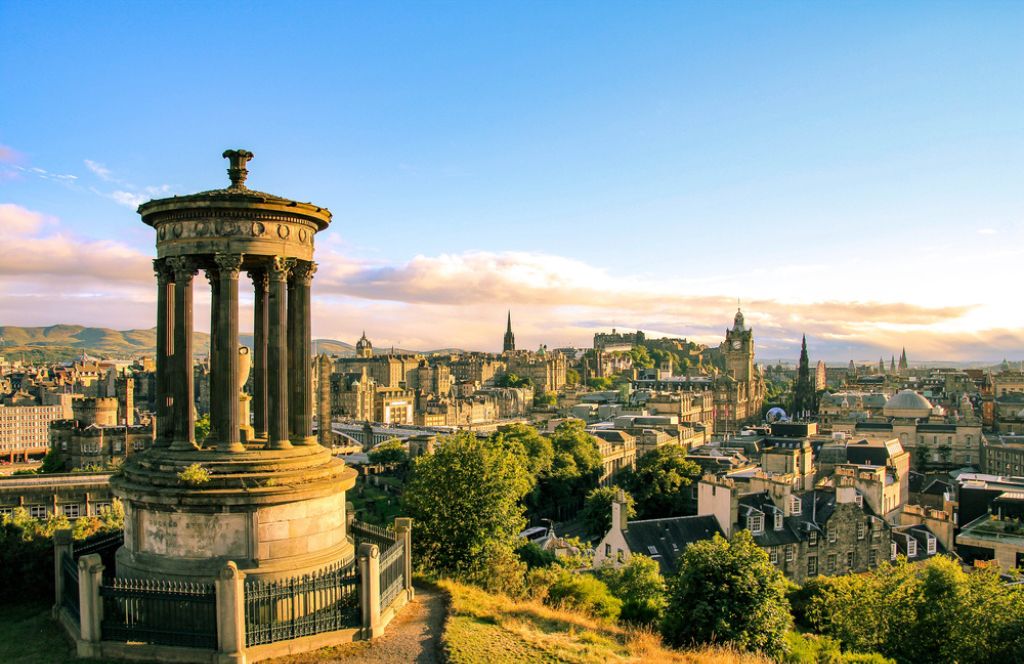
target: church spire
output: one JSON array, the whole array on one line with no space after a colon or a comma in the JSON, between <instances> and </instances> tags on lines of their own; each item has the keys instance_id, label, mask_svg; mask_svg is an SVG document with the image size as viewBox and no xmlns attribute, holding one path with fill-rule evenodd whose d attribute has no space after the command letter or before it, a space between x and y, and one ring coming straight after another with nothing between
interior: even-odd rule
<instances>
[{"instance_id":1,"label":"church spire","mask_svg":"<svg viewBox=\"0 0 1024 664\"><path fill-rule=\"evenodd\" d=\"M515 340L511 323L511 314L509 309L507 323L507 328L504 336L503 345L503 352L510 352L515 350Z\"/></svg>"}]
</instances>

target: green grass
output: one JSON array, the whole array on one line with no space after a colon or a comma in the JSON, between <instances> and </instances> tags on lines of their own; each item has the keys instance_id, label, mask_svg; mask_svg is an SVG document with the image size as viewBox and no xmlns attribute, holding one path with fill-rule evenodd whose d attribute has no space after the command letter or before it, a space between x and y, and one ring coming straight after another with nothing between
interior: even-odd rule
<instances>
[{"instance_id":1,"label":"green grass","mask_svg":"<svg viewBox=\"0 0 1024 664\"><path fill-rule=\"evenodd\" d=\"M51 604L41 600L16 602L5 601L0 603L0 662L7 664L61 664L67 662L87 662L76 659L74 647L59 626L50 616Z\"/></svg>"},{"instance_id":2,"label":"green grass","mask_svg":"<svg viewBox=\"0 0 1024 664\"><path fill-rule=\"evenodd\" d=\"M442 580L437 585L451 596L450 609L442 637L442 646L452 664L475 664L479 662L526 664L548 662L599 664L606 662L672 662L696 664L766 664L767 659L720 650L681 652L666 649L653 632L630 630L571 611L555 609L534 601L518 601L449 580Z\"/></svg>"}]
</instances>

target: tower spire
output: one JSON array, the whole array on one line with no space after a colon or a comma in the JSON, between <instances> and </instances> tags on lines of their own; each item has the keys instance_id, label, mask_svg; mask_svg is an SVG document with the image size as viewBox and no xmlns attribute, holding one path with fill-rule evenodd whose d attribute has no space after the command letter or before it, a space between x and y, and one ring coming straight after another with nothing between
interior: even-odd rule
<instances>
[{"instance_id":1,"label":"tower spire","mask_svg":"<svg viewBox=\"0 0 1024 664\"><path fill-rule=\"evenodd\" d=\"M507 327L503 341L503 352L510 352L515 350L515 340L511 324L511 314L509 309L507 321Z\"/></svg>"}]
</instances>

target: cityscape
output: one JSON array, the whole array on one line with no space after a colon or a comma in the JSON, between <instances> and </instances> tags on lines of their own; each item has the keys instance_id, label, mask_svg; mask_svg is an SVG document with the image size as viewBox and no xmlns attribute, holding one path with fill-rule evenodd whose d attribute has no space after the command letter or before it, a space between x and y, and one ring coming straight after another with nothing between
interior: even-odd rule
<instances>
[{"instance_id":1,"label":"cityscape","mask_svg":"<svg viewBox=\"0 0 1024 664\"><path fill-rule=\"evenodd\" d=\"M735 2L716 4L425 4L195 5L0 5L0 21L18 35L0 45L0 87L12 101L0 114L0 662L440 662L947 663L1024 661L1024 316L1014 304L1024 236L1021 173L1024 7L995 3L817 5Z\"/></svg>"}]
</instances>

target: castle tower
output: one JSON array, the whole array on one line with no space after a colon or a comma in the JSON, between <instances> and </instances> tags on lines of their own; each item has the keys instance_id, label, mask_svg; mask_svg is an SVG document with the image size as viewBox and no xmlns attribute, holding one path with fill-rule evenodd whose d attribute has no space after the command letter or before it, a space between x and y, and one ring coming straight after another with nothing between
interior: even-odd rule
<instances>
[{"instance_id":1,"label":"castle tower","mask_svg":"<svg viewBox=\"0 0 1024 664\"><path fill-rule=\"evenodd\" d=\"M125 545L117 552L116 576L211 582L229 559L249 575L269 579L308 573L351 560L355 553L346 533L345 492L354 485L356 473L318 444L312 433L311 283L315 272L314 235L329 226L332 214L324 208L251 190L244 185L251 152L228 150L230 187L151 201L138 207L142 220L156 232L157 257L153 264L157 279L156 438L150 450L130 456L121 473L110 479L110 487L125 505ZM202 269L211 287L210 374L211 432L203 448L197 446L194 434L193 282ZM239 276L244 270L252 280L254 301L254 349L239 347ZM253 395L243 394L251 363L255 371ZM255 413L255 432L249 425L250 399Z\"/></svg>"},{"instance_id":2,"label":"castle tower","mask_svg":"<svg viewBox=\"0 0 1024 664\"><path fill-rule=\"evenodd\" d=\"M373 350L372 345L366 336L365 332L364 330L361 337L357 342L355 349L356 349L356 357L361 358L371 358L373 355Z\"/></svg>"},{"instance_id":3,"label":"castle tower","mask_svg":"<svg viewBox=\"0 0 1024 664\"><path fill-rule=\"evenodd\" d=\"M507 327L503 341L503 352L510 352L515 350L515 340L511 324L511 316L509 310L508 315Z\"/></svg>"}]
</instances>

